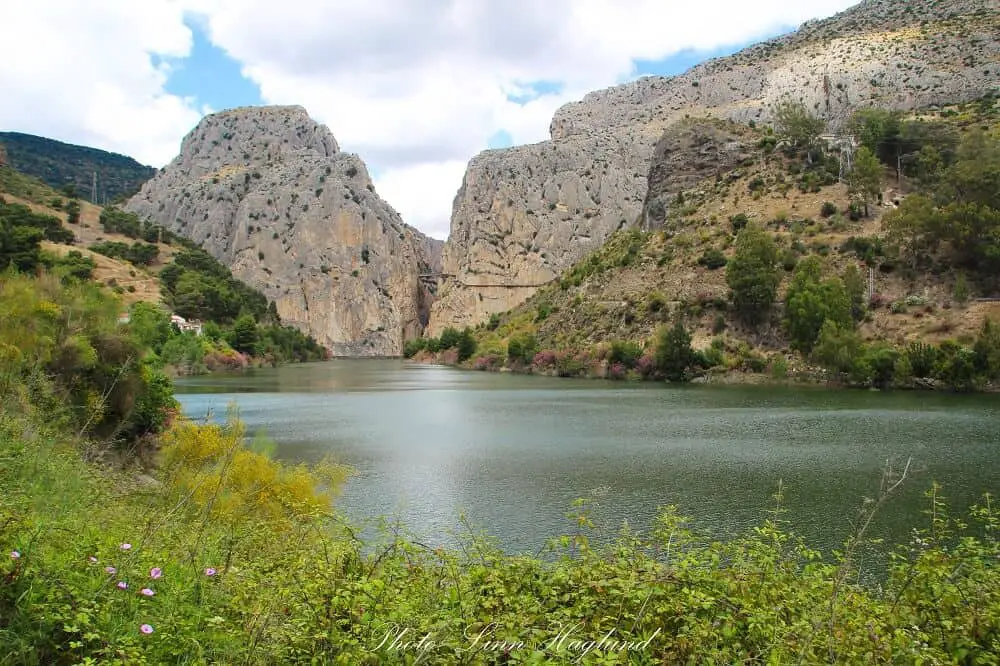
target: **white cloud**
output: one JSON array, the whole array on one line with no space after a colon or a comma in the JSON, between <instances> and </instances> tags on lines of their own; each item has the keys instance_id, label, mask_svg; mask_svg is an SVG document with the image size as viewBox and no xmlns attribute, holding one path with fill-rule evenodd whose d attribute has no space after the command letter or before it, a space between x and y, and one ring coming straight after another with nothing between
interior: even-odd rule
<instances>
[{"instance_id":1,"label":"white cloud","mask_svg":"<svg viewBox=\"0 0 1000 666\"><path fill-rule=\"evenodd\" d=\"M268 103L300 104L332 129L342 146L379 168L378 190L402 215L405 221L442 238L465 164L500 129L506 130L517 144L546 140L552 114L562 104L633 75L635 59L659 60L685 49L707 50L750 41L790 25L845 9L852 0L760 0L754 3L714 0L696 3L673 0L429 0L383 0L376 2L309 0L196 0L214 42L245 65L244 73L258 84ZM538 80L561 84L561 89L519 105L508 100Z\"/></svg>"},{"instance_id":2,"label":"white cloud","mask_svg":"<svg viewBox=\"0 0 1000 666\"><path fill-rule=\"evenodd\" d=\"M164 163L196 120L195 102L163 94L165 72L151 66L147 52L181 56L190 49L190 35L183 23L183 8L198 13L213 42L242 64L244 75L256 82L266 103L304 105L316 119L330 126L343 148L358 153L378 173L377 190L413 225L442 238L466 162L502 128L519 144L547 139L550 117L561 104L634 75L636 59L657 61L686 49L708 50L751 41L786 26L845 9L852 0L783 0L682 2L678 0L389 0L359 2L351 0L93 0L87 2L15 0L15 23L5 9L5 23L19 26L0 42L0 57L18 66L0 71L0 90L14 92L0 100L0 123L122 151L156 162ZM558 84L559 90L521 104L508 101L541 80Z\"/></svg>"},{"instance_id":3,"label":"white cloud","mask_svg":"<svg viewBox=\"0 0 1000 666\"><path fill-rule=\"evenodd\" d=\"M442 239L446 238L449 232L451 207L467 165L466 160L451 160L440 162L427 162L399 168L389 168L378 174L376 180L376 190L379 196L391 204L403 217L404 221L432 237Z\"/></svg>"},{"instance_id":4,"label":"white cloud","mask_svg":"<svg viewBox=\"0 0 1000 666\"><path fill-rule=\"evenodd\" d=\"M4 32L0 48L0 128L26 132L128 154L145 163L159 166L170 160L179 147L180 139L200 117L194 101L164 93L169 67L163 62L155 66L149 54L165 57L185 57L191 49L192 35L182 21L183 7L175 0L107 0L80 2L73 0L6 0L3 11Z\"/></svg>"}]
</instances>

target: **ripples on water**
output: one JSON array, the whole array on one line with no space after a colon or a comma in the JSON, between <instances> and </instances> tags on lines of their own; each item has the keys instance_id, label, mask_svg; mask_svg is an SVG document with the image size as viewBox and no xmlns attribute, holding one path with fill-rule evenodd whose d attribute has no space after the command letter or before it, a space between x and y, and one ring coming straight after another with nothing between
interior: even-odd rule
<instances>
[{"instance_id":1,"label":"ripples on water","mask_svg":"<svg viewBox=\"0 0 1000 666\"><path fill-rule=\"evenodd\" d=\"M984 493L1000 491L999 397L750 387L675 387L478 373L390 360L344 360L255 371L245 376L196 378L178 382L178 396L188 416L224 418L228 403L235 402L251 431L262 428L278 443L277 456L288 461L315 461L329 453L357 469L338 504L356 521L394 514L425 541L447 543L461 513L499 539L505 550L535 553L548 538L574 529L565 517L576 497L592 496L594 521L607 533L614 533L625 519L633 528L648 529L660 506L672 504L694 519L693 527L723 538L758 524L775 504L771 497L780 479L784 488L787 521L816 548L840 547L864 496L875 494L887 459L900 467L912 457L911 479L871 526L874 533L891 541L904 541L911 527L925 524L923 493L934 479L941 483L955 513L962 513Z\"/></svg>"}]
</instances>

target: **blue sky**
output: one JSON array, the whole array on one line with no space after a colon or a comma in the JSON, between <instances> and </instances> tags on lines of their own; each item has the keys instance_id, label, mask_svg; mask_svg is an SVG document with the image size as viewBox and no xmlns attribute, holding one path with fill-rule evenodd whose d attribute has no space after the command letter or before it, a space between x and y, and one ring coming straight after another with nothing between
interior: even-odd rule
<instances>
[{"instance_id":1,"label":"blue sky","mask_svg":"<svg viewBox=\"0 0 1000 666\"><path fill-rule=\"evenodd\" d=\"M206 106L215 111L242 106L260 105L264 103L258 85L243 76L241 65L209 40L198 21L189 16L184 22L192 32L193 44L189 57L181 59L170 59L171 71L165 87L166 92L177 96L194 98L199 109Z\"/></svg>"}]
</instances>

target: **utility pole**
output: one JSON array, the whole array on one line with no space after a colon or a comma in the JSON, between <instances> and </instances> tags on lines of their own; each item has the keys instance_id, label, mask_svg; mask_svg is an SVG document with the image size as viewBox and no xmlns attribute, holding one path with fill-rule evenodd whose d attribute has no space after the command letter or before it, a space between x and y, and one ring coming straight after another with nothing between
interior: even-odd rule
<instances>
[{"instance_id":1,"label":"utility pole","mask_svg":"<svg viewBox=\"0 0 1000 666\"><path fill-rule=\"evenodd\" d=\"M841 151L839 182L843 183L847 174L853 169L853 160L855 144L855 137L853 135L846 137L840 137L840 145Z\"/></svg>"},{"instance_id":2,"label":"utility pole","mask_svg":"<svg viewBox=\"0 0 1000 666\"><path fill-rule=\"evenodd\" d=\"M874 279L875 281L875 272L874 268L869 266L868 270L869 274L868 299L870 303L873 298L875 293Z\"/></svg>"}]
</instances>

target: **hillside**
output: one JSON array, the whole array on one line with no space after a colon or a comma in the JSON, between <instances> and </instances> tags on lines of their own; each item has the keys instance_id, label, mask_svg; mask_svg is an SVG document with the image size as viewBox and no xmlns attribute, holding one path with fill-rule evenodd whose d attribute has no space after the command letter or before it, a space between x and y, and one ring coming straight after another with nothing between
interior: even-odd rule
<instances>
[{"instance_id":1,"label":"hillside","mask_svg":"<svg viewBox=\"0 0 1000 666\"><path fill-rule=\"evenodd\" d=\"M58 276L64 284L95 282L114 292L137 326L144 342L178 373L199 373L219 368L240 369L251 363L267 364L323 359L328 352L312 338L281 322L273 304L264 295L234 278L228 270L197 245L162 228L142 222L134 215L112 207L104 208L74 199L65 199L48 186L9 167L0 167L0 272L11 266L28 275L43 270ZM187 330L174 330L170 321L173 313L193 322Z\"/></svg>"},{"instance_id":2,"label":"hillside","mask_svg":"<svg viewBox=\"0 0 1000 666\"><path fill-rule=\"evenodd\" d=\"M712 118L690 118L669 128L655 149L643 215L656 230L619 230L607 243L508 313L495 315L475 330L476 350L468 363L479 368L507 367L560 374L608 374L611 364L623 362L611 375L641 370L640 356L655 355L660 327L678 322L691 334L691 346L709 359L704 368L717 375L733 369L761 371L769 368L815 375L815 364L846 373L853 368L818 358L819 326L835 314L800 298L788 310L789 294L797 280L815 290L809 298L830 299L843 292L854 304L859 349L908 350L934 346L947 350L976 347L977 367L990 367L991 334L983 328L986 321L1000 322L1000 200L1000 100L991 95L977 101L910 113L862 112L854 129L886 160L882 164L864 145L855 149L854 160L872 159L874 190L867 197L859 191L850 169L841 173L837 149L775 149L781 138L769 127L754 128ZM774 242L775 301L756 322L741 316L729 276L743 232L753 229ZM817 318L805 339L795 333L803 311ZM674 164L677 154L690 155L691 145L712 159ZM621 359L611 348L635 350ZM814 264L819 274L814 280L804 268ZM840 320L849 330L855 323Z\"/></svg>"},{"instance_id":3,"label":"hillside","mask_svg":"<svg viewBox=\"0 0 1000 666\"><path fill-rule=\"evenodd\" d=\"M163 300L156 272L171 260L175 248L162 244L158 256L149 266L138 267L126 261L108 257L88 249L93 244L105 241L131 243L131 239L119 233L105 231L100 224L101 207L85 201L79 201L79 221L71 225L67 221L66 204L70 201L44 183L8 167L0 167L0 195L7 203L20 204L28 207L34 213L55 218L75 237L72 243L41 242L43 249L62 257L75 250L94 261L93 279L117 291L123 302L127 306L139 301L159 303Z\"/></svg>"},{"instance_id":4,"label":"hillside","mask_svg":"<svg viewBox=\"0 0 1000 666\"><path fill-rule=\"evenodd\" d=\"M70 144L38 136L14 132L0 132L0 145L4 146L10 166L27 175L33 176L53 188L62 191L68 186L73 187L77 196L90 201L92 197L94 174L97 173L97 199L93 203L113 202L136 192L142 184L157 172L153 167L146 166L129 157L89 147Z\"/></svg>"},{"instance_id":5,"label":"hillside","mask_svg":"<svg viewBox=\"0 0 1000 666\"><path fill-rule=\"evenodd\" d=\"M706 62L677 77L649 77L593 93L558 110L551 123L549 142L483 152L471 161L455 201L450 234L443 256L443 278L428 328L428 335L439 335L445 328L475 325L528 299L540 286L552 282L618 230L632 227L651 228L645 216L654 151L663 134L687 118L713 118L748 125L770 123L775 105L786 99L800 101L835 133L858 107L872 106L907 111L980 98L1000 82L1000 3L996 0L950 0L903 3L886 0L869 0L826 20L809 23L795 33L751 47L732 56ZM688 145L676 162L694 165L684 177L697 180L714 176L713 159L699 160L699 146Z\"/></svg>"}]
</instances>

